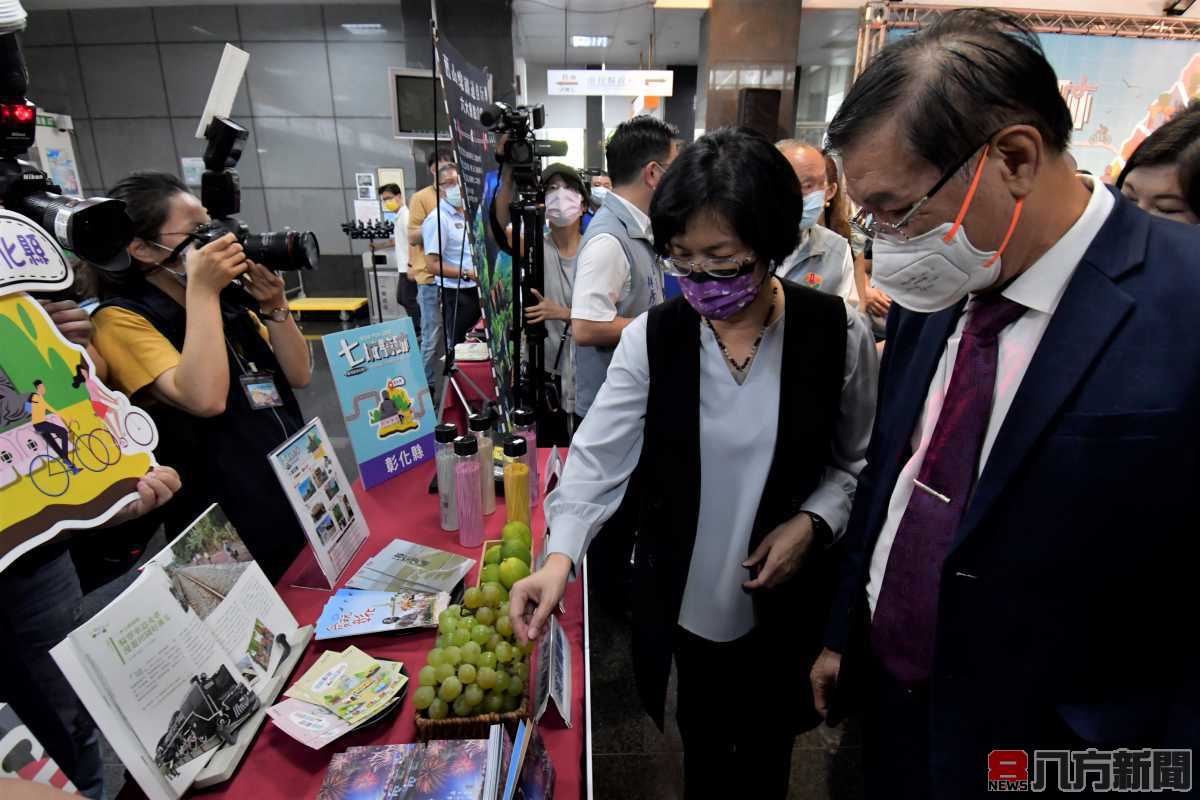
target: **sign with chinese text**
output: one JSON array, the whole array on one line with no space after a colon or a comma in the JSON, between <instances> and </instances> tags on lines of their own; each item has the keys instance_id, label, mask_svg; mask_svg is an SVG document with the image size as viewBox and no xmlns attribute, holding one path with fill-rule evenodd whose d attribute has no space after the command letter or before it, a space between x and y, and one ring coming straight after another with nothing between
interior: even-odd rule
<instances>
[{"instance_id":1,"label":"sign with chinese text","mask_svg":"<svg viewBox=\"0 0 1200 800\"><path fill-rule=\"evenodd\" d=\"M317 562L330 588L334 587L341 573L368 535L368 530L352 489L320 419L315 418L267 456L308 538Z\"/></svg>"},{"instance_id":2,"label":"sign with chinese text","mask_svg":"<svg viewBox=\"0 0 1200 800\"><path fill-rule=\"evenodd\" d=\"M450 133L461 180L465 214L470 223L467 229L479 278L479 297L486 326L497 399L505 428L514 406L514 392L519 354L514 346L512 337L513 279L511 256L500 248L486 220L489 206L499 186L499 177L491 138L479 120L480 112L492 101L491 78L487 71L472 64L454 47L445 35L435 37L438 71L450 121Z\"/></svg>"},{"instance_id":3,"label":"sign with chinese text","mask_svg":"<svg viewBox=\"0 0 1200 800\"><path fill-rule=\"evenodd\" d=\"M0 296L23 291L52 291L66 288L71 285L72 277L66 257L59 245L39 227L26 217L0 208Z\"/></svg>"},{"instance_id":4,"label":"sign with chinese text","mask_svg":"<svg viewBox=\"0 0 1200 800\"><path fill-rule=\"evenodd\" d=\"M322 339L348 433L365 487L369 489L433 457L436 413L425 379L420 352L412 320L405 317L374 325L328 334Z\"/></svg>"},{"instance_id":5,"label":"sign with chinese text","mask_svg":"<svg viewBox=\"0 0 1200 800\"><path fill-rule=\"evenodd\" d=\"M548 94L578 96L582 95L641 96L671 97L673 93L673 72L668 70L571 70L549 69L547 73Z\"/></svg>"},{"instance_id":6,"label":"sign with chinese text","mask_svg":"<svg viewBox=\"0 0 1200 800\"><path fill-rule=\"evenodd\" d=\"M138 480L154 466L153 451L158 435L149 415L130 404L127 397L106 387L96 376L88 352L63 337L39 303L24 293L0 298L0 571L26 551L52 540L61 533L96 527L108 521L136 496Z\"/></svg>"}]
</instances>

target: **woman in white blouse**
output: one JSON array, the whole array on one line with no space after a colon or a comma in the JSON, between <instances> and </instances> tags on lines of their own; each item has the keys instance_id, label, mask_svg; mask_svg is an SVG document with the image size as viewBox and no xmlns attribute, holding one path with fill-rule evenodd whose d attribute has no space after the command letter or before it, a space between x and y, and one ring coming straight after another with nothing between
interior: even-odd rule
<instances>
[{"instance_id":1,"label":"woman in white blouse","mask_svg":"<svg viewBox=\"0 0 1200 800\"><path fill-rule=\"evenodd\" d=\"M668 169L650 207L654 239L666 269L679 276L683 296L656 307L626 327L598 397L573 441L560 486L545 501L551 536L545 565L511 590L512 622L520 637L538 638L589 543L620 503L635 466L649 477L641 505L633 572L634 668L642 703L661 728L672 655L678 671L678 721L684 742L686 796L736 796L753 786L755 798L786 797L794 735L819 723L807 683L808 667L819 648L833 580L832 545L845 525L870 434L877 367L872 338L861 319L839 299L777 279L773 270L795 248L803 201L799 184L787 161L767 139L747 130L723 129L696 140Z\"/></svg>"}]
</instances>

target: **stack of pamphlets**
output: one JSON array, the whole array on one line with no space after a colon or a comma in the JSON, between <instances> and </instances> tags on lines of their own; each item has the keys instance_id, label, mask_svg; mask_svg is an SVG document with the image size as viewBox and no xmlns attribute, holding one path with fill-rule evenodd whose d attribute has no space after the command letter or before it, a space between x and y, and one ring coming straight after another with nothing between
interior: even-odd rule
<instances>
[{"instance_id":1,"label":"stack of pamphlets","mask_svg":"<svg viewBox=\"0 0 1200 800\"><path fill-rule=\"evenodd\" d=\"M351 748L333 756L317 800L426 800L517 800L552 800L555 770L534 726L523 721L518 727L516 740L511 739L501 724L492 725L487 739L435 740L425 744L397 744Z\"/></svg>"},{"instance_id":2,"label":"stack of pamphlets","mask_svg":"<svg viewBox=\"0 0 1200 800\"><path fill-rule=\"evenodd\" d=\"M285 693L288 699L267 709L267 713L281 730L311 748L318 749L345 734L369 724L398 707L408 680L401 663L377 660L355 647L351 647L340 653L328 651Z\"/></svg>"}]
</instances>

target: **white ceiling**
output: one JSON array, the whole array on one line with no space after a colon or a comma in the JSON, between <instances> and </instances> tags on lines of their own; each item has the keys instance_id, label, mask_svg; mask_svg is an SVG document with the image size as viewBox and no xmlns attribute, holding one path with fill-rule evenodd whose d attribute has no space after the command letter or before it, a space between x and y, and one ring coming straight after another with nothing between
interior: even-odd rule
<instances>
[{"instance_id":1,"label":"white ceiling","mask_svg":"<svg viewBox=\"0 0 1200 800\"><path fill-rule=\"evenodd\" d=\"M655 34L654 65L697 64L699 59L701 10L654 9L652 2L633 0L513 0L516 55L536 64L575 65L603 63L626 66L635 65L649 57L651 31ZM611 42L608 48L575 48L569 45L570 35L610 35Z\"/></svg>"}]
</instances>

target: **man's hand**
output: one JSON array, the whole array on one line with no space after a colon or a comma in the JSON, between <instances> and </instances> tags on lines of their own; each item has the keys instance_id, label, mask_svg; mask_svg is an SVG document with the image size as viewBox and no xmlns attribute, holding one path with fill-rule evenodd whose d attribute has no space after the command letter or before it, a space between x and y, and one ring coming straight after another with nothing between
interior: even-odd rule
<instances>
[{"instance_id":1,"label":"man's hand","mask_svg":"<svg viewBox=\"0 0 1200 800\"><path fill-rule=\"evenodd\" d=\"M510 594L509 613L512 626L521 642L536 640L540 635L552 612L563 596L572 567L571 559L560 553L551 553L542 568L514 584Z\"/></svg>"},{"instance_id":2,"label":"man's hand","mask_svg":"<svg viewBox=\"0 0 1200 800\"><path fill-rule=\"evenodd\" d=\"M94 329L89 314L73 300L52 301L41 299L39 301L61 334L70 341L83 347L87 346L91 341Z\"/></svg>"},{"instance_id":3,"label":"man's hand","mask_svg":"<svg viewBox=\"0 0 1200 800\"><path fill-rule=\"evenodd\" d=\"M242 277L246 290L259 302L260 308L269 311L282 307L287 308L284 281L283 277L271 270L248 259L244 262L247 266L246 271Z\"/></svg>"},{"instance_id":4,"label":"man's hand","mask_svg":"<svg viewBox=\"0 0 1200 800\"><path fill-rule=\"evenodd\" d=\"M247 271L247 261L242 247L237 241L233 234L228 234L198 249L185 250L185 267L189 286L217 294L233 280Z\"/></svg>"},{"instance_id":5,"label":"man's hand","mask_svg":"<svg viewBox=\"0 0 1200 800\"><path fill-rule=\"evenodd\" d=\"M890 297L885 293L868 285L866 288L866 296L864 302L864 309L869 313L878 317L887 317L892 302Z\"/></svg>"},{"instance_id":6,"label":"man's hand","mask_svg":"<svg viewBox=\"0 0 1200 800\"><path fill-rule=\"evenodd\" d=\"M138 518L163 505L171 499L181 489L181 480L176 470L170 467L160 465L154 468L139 480L137 486L138 498L132 501L115 515L108 524L117 525Z\"/></svg>"},{"instance_id":7,"label":"man's hand","mask_svg":"<svg viewBox=\"0 0 1200 800\"><path fill-rule=\"evenodd\" d=\"M750 568L759 565L758 576L743 583L745 589L752 590L777 586L792 577L802 564L815 539L812 521L807 513L801 512L769 533L747 560L742 563L744 567Z\"/></svg>"},{"instance_id":8,"label":"man's hand","mask_svg":"<svg viewBox=\"0 0 1200 800\"><path fill-rule=\"evenodd\" d=\"M841 655L825 647L819 655L812 668L810 675L815 708L823 718L827 717L829 704L836 689L837 680L840 670Z\"/></svg>"},{"instance_id":9,"label":"man's hand","mask_svg":"<svg viewBox=\"0 0 1200 800\"><path fill-rule=\"evenodd\" d=\"M538 299L538 303L526 308L526 322L533 324L540 323L550 320L570 320L570 309L553 301L547 300L537 289L531 289L532 294Z\"/></svg>"}]
</instances>

